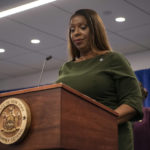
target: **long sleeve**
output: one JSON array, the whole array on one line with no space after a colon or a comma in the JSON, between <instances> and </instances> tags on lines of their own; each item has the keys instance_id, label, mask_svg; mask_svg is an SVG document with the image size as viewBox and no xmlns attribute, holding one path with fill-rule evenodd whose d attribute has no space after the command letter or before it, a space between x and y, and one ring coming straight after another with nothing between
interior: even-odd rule
<instances>
[{"instance_id":1,"label":"long sleeve","mask_svg":"<svg viewBox=\"0 0 150 150\"><path fill-rule=\"evenodd\" d=\"M117 93L118 101L118 106L120 106L122 104L126 104L132 107L137 111L137 115L132 119L134 120L138 120L142 118L143 117L142 106L142 98L141 91L139 85L139 84L134 73L131 68L129 63L128 62L125 57L120 54L116 53L116 55L113 55L111 67L111 71L113 72L113 77L115 81Z\"/></svg>"}]
</instances>

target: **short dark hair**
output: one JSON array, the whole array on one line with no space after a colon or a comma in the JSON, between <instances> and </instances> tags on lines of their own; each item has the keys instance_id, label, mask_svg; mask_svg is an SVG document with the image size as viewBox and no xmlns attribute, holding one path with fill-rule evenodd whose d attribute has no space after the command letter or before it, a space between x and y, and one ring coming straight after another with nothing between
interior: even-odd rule
<instances>
[{"instance_id":1,"label":"short dark hair","mask_svg":"<svg viewBox=\"0 0 150 150\"><path fill-rule=\"evenodd\" d=\"M148 92L146 88L144 88L143 84L140 82L139 81L140 86L143 99L143 101L147 98L148 94Z\"/></svg>"}]
</instances>

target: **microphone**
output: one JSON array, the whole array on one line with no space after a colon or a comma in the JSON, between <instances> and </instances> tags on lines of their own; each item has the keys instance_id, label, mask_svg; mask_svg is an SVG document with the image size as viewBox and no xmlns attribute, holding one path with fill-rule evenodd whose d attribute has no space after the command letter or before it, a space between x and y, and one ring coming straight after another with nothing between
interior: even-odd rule
<instances>
[{"instance_id":1,"label":"microphone","mask_svg":"<svg viewBox=\"0 0 150 150\"><path fill-rule=\"evenodd\" d=\"M52 57L51 55L47 57L46 58L47 61L53 58Z\"/></svg>"},{"instance_id":2,"label":"microphone","mask_svg":"<svg viewBox=\"0 0 150 150\"><path fill-rule=\"evenodd\" d=\"M52 57L51 55L47 57L46 57L43 63L42 70L40 74L40 75L38 83L38 88L40 85L43 74L46 63L48 61L53 58Z\"/></svg>"}]
</instances>

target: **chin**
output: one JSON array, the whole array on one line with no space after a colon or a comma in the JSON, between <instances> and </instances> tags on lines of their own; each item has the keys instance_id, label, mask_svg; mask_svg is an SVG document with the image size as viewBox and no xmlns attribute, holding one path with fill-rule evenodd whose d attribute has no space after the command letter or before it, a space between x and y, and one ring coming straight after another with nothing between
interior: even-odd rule
<instances>
[{"instance_id":1,"label":"chin","mask_svg":"<svg viewBox=\"0 0 150 150\"><path fill-rule=\"evenodd\" d=\"M77 46L78 50L83 50L83 51L87 49L85 46L78 46L78 48Z\"/></svg>"}]
</instances>

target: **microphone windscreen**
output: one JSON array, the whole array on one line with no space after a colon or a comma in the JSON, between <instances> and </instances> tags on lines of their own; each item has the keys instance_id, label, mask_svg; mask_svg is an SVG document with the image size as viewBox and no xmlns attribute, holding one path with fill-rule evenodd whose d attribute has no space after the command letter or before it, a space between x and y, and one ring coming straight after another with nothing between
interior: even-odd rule
<instances>
[{"instance_id":1,"label":"microphone windscreen","mask_svg":"<svg viewBox=\"0 0 150 150\"><path fill-rule=\"evenodd\" d=\"M46 58L47 61L51 59L53 57L51 55L47 57Z\"/></svg>"}]
</instances>

